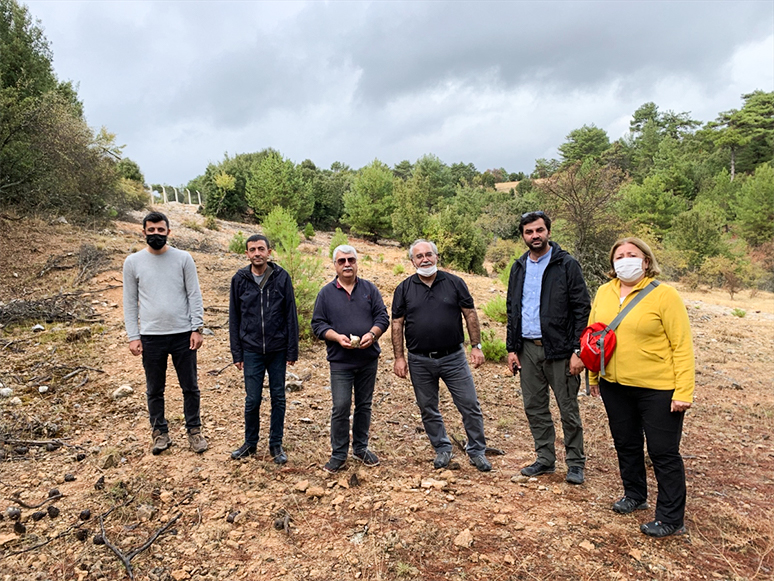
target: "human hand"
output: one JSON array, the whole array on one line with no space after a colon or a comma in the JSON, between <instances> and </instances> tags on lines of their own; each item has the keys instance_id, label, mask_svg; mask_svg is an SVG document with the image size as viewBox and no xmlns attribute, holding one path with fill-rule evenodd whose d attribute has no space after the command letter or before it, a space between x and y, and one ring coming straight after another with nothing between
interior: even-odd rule
<instances>
[{"instance_id":1,"label":"human hand","mask_svg":"<svg viewBox=\"0 0 774 581\"><path fill-rule=\"evenodd\" d=\"M570 374L574 376L580 374L585 368L583 363L579 356L573 353L570 359L569 368Z\"/></svg>"},{"instance_id":2,"label":"human hand","mask_svg":"<svg viewBox=\"0 0 774 581\"><path fill-rule=\"evenodd\" d=\"M240 361L241 362L235 362L234 364L239 371L242 371L244 368L244 363Z\"/></svg>"},{"instance_id":3,"label":"human hand","mask_svg":"<svg viewBox=\"0 0 774 581\"><path fill-rule=\"evenodd\" d=\"M142 344L141 340L137 339L129 342L129 349L132 355L136 356L141 355L142 351L143 351Z\"/></svg>"},{"instance_id":4,"label":"human hand","mask_svg":"<svg viewBox=\"0 0 774 581\"><path fill-rule=\"evenodd\" d=\"M678 400L671 400L671 412L684 412L692 406L692 402L686 402Z\"/></svg>"},{"instance_id":5,"label":"human hand","mask_svg":"<svg viewBox=\"0 0 774 581\"><path fill-rule=\"evenodd\" d=\"M364 349L369 347L375 343L375 335L371 331L367 331L360 339L360 349Z\"/></svg>"},{"instance_id":6,"label":"human hand","mask_svg":"<svg viewBox=\"0 0 774 581\"><path fill-rule=\"evenodd\" d=\"M480 367L485 361L485 357L481 349L474 347L471 349L470 358L471 362L474 368Z\"/></svg>"},{"instance_id":7,"label":"human hand","mask_svg":"<svg viewBox=\"0 0 774 581\"><path fill-rule=\"evenodd\" d=\"M594 397L600 397L600 392L599 385L597 384L595 385L593 384L589 386L590 391L590 395Z\"/></svg>"},{"instance_id":8,"label":"human hand","mask_svg":"<svg viewBox=\"0 0 774 581\"><path fill-rule=\"evenodd\" d=\"M200 333L196 331L192 331L190 338L190 350L198 350L202 346L203 342L203 338Z\"/></svg>"},{"instance_id":9,"label":"human hand","mask_svg":"<svg viewBox=\"0 0 774 581\"><path fill-rule=\"evenodd\" d=\"M407 362L405 358L397 358L394 363L394 372L397 376L402 378L406 378L408 373L408 367Z\"/></svg>"},{"instance_id":10,"label":"human hand","mask_svg":"<svg viewBox=\"0 0 774 581\"><path fill-rule=\"evenodd\" d=\"M512 353L508 353L508 357L507 361L508 367L511 373L515 375L517 371L521 369L520 361L516 353L510 352Z\"/></svg>"}]
</instances>

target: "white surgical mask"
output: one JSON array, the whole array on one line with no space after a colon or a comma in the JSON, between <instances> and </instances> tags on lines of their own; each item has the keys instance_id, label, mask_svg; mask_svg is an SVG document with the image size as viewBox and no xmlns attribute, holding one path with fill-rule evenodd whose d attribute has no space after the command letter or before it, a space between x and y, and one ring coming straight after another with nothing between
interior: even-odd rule
<instances>
[{"instance_id":1,"label":"white surgical mask","mask_svg":"<svg viewBox=\"0 0 774 581\"><path fill-rule=\"evenodd\" d=\"M437 272L437 265L431 265L433 266L421 267L417 267L417 272L420 276L429 277L433 275Z\"/></svg>"},{"instance_id":2,"label":"white surgical mask","mask_svg":"<svg viewBox=\"0 0 774 581\"><path fill-rule=\"evenodd\" d=\"M617 276L623 283L631 283L636 281L644 274L643 263L643 259L636 257L629 257L620 259L614 262L614 268Z\"/></svg>"}]
</instances>

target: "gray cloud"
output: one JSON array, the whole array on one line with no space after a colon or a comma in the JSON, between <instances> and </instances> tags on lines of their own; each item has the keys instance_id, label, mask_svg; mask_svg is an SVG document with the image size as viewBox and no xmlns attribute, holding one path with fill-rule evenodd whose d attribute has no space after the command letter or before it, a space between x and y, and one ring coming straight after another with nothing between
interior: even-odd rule
<instances>
[{"instance_id":1,"label":"gray cloud","mask_svg":"<svg viewBox=\"0 0 774 581\"><path fill-rule=\"evenodd\" d=\"M231 154L274 147L298 162L308 157L323 167L337 160L358 168L376 157L390 164L432 152L448 162L471 161L480 169L503 166L511 171L532 169L535 158L551 156L569 131L589 122L606 129L614 140L626 131L631 113L645 101L655 101L662 109L689 110L703 122L741 103L740 94L757 88L774 91L774 5L770 2L297 2L57 2L34 0L27 3L33 16L41 19L52 44L58 76L78 82L90 124L116 132L126 154L140 164L149 181L181 184L203 172L207 163Z\"/></svg>"}]
</instances>

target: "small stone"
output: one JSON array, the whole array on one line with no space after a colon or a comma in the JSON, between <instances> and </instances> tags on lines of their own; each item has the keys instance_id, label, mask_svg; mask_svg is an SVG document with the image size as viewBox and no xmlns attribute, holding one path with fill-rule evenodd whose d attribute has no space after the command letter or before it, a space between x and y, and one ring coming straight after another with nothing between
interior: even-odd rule
<instances>
[{"instance_id":1,"label":"small stone","mask_svg":"<svg viewBox=\"0 0 774 581\"><path fill-rule=\"evenodd\" d=\"M6 517L7 517L11 520L19 520L21 516L21 510L16 507L8 507L5 512Z\"/></svg>"},{"instance_id":2,"label":"small stone","mask_svg":"<svg viewBox=\"0 0 774 581\"><path fill-rule=\"evenodd\" d=\"M67 482L72 482L76 480L76 478L74 474L70 473L66 473L64 476L64 481Z\"/></svg>"},{"instance_id":3,"label":"small stone","mask_svg":"<svg viewBox=\"0 0 774 581\"><path fill-rule=\"evenodd\" d=\"M93 487L97 490L103 490L105 486L105 478L103 474L95 483Z\"/></svg>"},{"instance_id":4,"label":"small stone","mask_svg":"<svg viewBox=\"0 0 774 581\"><path fill-rule=\"evenodd\" d=\"M14 531L18 534L22 535L26 533L26 527L22 522L18 521L14 523Z\"/></svg>"},{"instance_id":5,"label":"small stone","mask_svg":"<svg viewBox=\"0 0 774 581\"><path fill-rule=\"evenodd\" d=\"M31 516L32 520L36 522L39 521L46 516L47 513L44 511L35 511Z\"/></svg>"},{"instance_id":6,"label":"small stone","mask_svg":"<svg viewBox=\"0 0 774 581\"><path fill-rule=\"evenodd\" d=\"M325 493L324 489L318 485L313 487L309 487L305 492L306 496L311 497L322 497Z\"/></svg>"},{"instance_id":7,"label":"small stone","mask_svg":"<svg viewBox=\"0 0 774 581\"><path fill-rule=\"evenodd\" d=\"M60 510L55 506L51 505L47 508L47 512L50 518L53 519L58 517L60 513Z\"/></svg>"},{"instance_id":8,"label":"small stone","mask_svg":"<svg viewBox=\"0 0 774 581\"><path fill-rule=\"evenodd\" d=\"M345 501L345 496L343 495L339 495L331 501L332 506L337 506L341 504Z\"/></svg>"},{"instance_id":9,"label":"small stone","mask_svg":"<svg viewBox=\"0 0 774 581\"><path fill-rule=\"evenodd\" d=\"M31 329L32 332L40 332L45 331L45 327L44 326L40 324L35 324Z\"/></svg>"},{"instance_id":10,"label":"small stone","mask_svg":"<svg viewBox=\"0 0 774 581\"><path fill-rule=\"evenodd\" d=\"M9 398L13 395L13 391L11 388L7 387L2 387L4 388L0 388L0 397L5 398Z\"/></svg>"},{"instance_id":11,"label":"small stone","mask_svg":"<svg viewBox=\"0 0 774 581\"><path fill-rule=\"evenodd\" d=\"M25 455L29 452L29 448L25 446L17 446L13 448L14 453L18 455Z\"/></svg>"},{"instance_id":12,"label":"small stone","mask_svg":"<svg viewBox=\"0 0 774 581\"><path fill-rule=\"evenodd\" d=\"M241 512L242 511L233 511L227 515L226 520L229 523L234 523L238 522Z\"/></svg>"},{"instance_id":13,"label":"small stone","mask_svg":"<svg viewBox=\"0 0 774 581\"><path fill-rule=\"evenodd\" d=\"M106 470L112 468L118 465L119 461L117 455L110 453L112 454L107 455L102 462L101 469Z\"/></svg>"},{"instance_id":14,"label":"small stone","mask_svg":"<svg viewBox=\"0 0 774 581\"><path fill-rule=\"evenodd\" d=\"M51 489L50 489L48 493L48 498L56 497L57 496L61 496L61 494L59 490L55 488Z\"/></svg>"},{"instance_id":15,"label":"small stone","mask_svg":"<svg viewBox=\"0 0 774 581\"><path fill-rule=\"evenodd\" d=\"M78 528L80 529L77 529L75 534L76 538L80 541L84 541L88 538L89 532L88 530Z\"/></svg>"},{"instance_id":16,"label":"small stone","mask_svg":"<svg viewBox=\"0 0 774 581\"><path fill-rule=\"evenodd\" d=\"M303 480L298 482L294 485L294 489L299 492L304 492L309 488L310 484L308 480Z\"/></svg>"},{"instance_id":17,"label":"small stone","mask_svg":"<svg viewBox=\"0 0 774 581\"><path fill-rule=\"evenodd\" d=\"M152 519L156 511L155 507L153 505L143 504L137 508L137 516L140 521L148 521Z\"/></svg>"},{"instance_id":18,"label":"small stone","mask_svg":"<svg viewBox=\"0 0 774 581\"><path fill-rule=\"evenodd\" d=\"M465 529L458 534L453 541L454 545L466 548L470 547L473 543L473 536L470 529Z\"/></svg>"},{"instance_id":19,"label":"small stone","mask_svg":"<svg viewBox=\"0 0 774 581\"><path fill-rule=\"evenodd\" d=\"M442 489L446 487L448 483L446 481L433 479L432 478L428 478L421 481L421 487L427 489Z\"/></svg>"},{"instance_id":20,"label":"small stone","mask_svg":"<svg viewBox=\"0 0 774 581\"><path fill-rule=\"evenodd\" d=\"M82 521L88 521L91 517L91 513L89 509L83 509L79 515L79 519Z\"/></svg>"},{"instance_id":21,"label":"small stone","mask_svg":"<svg viewBox=\"0 0 774 581\"><path fill-rule=\"evenodd\" d=\"M18 397L14 397L9 401L10 405L14 406L18 406L17 407L22 405L22 400Z\"/></svg>"},{"instance_id":22,"label":"small stone","mask_svg":"<svg viewBox=\"0 0 774 581\"><path fill-rule=\"evenodd\" d=\"M105 543L104 539L101 534L95 534L93 538L93 544L96 545L104 545Z\"/></svg>"},{"instance_id":23,"label":"small stone","mask_svg":"<svg viewBox=\"0 0 774 581\"><path fill-rule=\"evenodd\" d=\"M292 393L300 391L303 389L303 385L301 381L297 381L293 380L294 381L287 381L285 385L285 390Z\"/></svg>"},{"instance_id":24,"label":"small stone","mask_svg":"<svg viewBox=\"0 0 774 581\"><path fill-rule=\"evenodd\" d=\"M81 453L76 454L75 459L76 461L80 462L84 460L87 456L85 453L81 452Z\"/></svg>"},{"instance_id":25,"label":"small stone","mask_svg":"<svg viewBox=\"0 0 774 581\"><path fill-rule=\"evenodd\" d=\"M134 391L130 385L122 385L113 392L111 396L113 400L118 400L123 399L131 395Z\"/></svg>"},{"instance_id":26,"label":"small stone","mask_svg":"<svg viewBox=\"0 0 774 581\"><path fill-rule=\"evenodd\" d=\"M44 394L48 392L49 390L49 386L45 385L42 385L38 387L38 390L40 394Z\"/></svg>"},{"instance_id":27,"label":"small stone","mask_svg":"<svg viewBox=\"0 0 774 581\"><path fill-rule=\"evenodd\" d=\"M493 517L492 522L495 524L500 525L504 525L508 524L508 518L506 515L502 514L498 514Z\"/></svg>"}]
</instances>

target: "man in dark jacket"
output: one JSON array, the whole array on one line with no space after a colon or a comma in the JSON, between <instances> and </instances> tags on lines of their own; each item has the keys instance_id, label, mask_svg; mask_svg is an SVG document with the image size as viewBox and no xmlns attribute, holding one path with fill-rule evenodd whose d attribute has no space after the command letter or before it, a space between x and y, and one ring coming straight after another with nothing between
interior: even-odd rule
<instances>
[{"instance_id":1,"label":"man in dark jacket","mask_svg":"<svg viewBox=\"0 0 774 581\"><path fill-rule=\"evenodd\" d=\"M589 294L578 262L550 238L551 219L544 213L539 211L522 214L519 229L529 250L514 263L511 269L507 297L507 333L508 367L515 374L521 369L521 384L524 407L535 443L537 461L521 470L522 475L531 476L555 472L555 429L549 407L549 385L553 390L561 415L568 470L566 481L572 484L582 484L584 480L585 458L583 442L583 431L577 398L580 385L580 374L584 367L579 357L580 335L587 324L590 308Z\"/></svg>"},{"instance_id":2,"label":"man in dark jacket","mask_svg":"<svg viewBox=\"0 0 774 581\"><path fill-rule=\"evenodd\" d=\"M253 235L246 240L246 252L251 264L239 270L231 280L229 315L230 346L235 367L244 371L246 396L245 401L245 443L230 455L235 460L255 454L259 437L260 409L264 376L268 371L271 405L269 451L276 464L287 463L287 456L282 447L286 403L285 398L285 383L286 365L293 365L298 358L299 330L293 287L289 274L278 265L269 261L272 250L268 239L261 235Z\"/></svg>"},{"instance_id":3,"label":"man in dark jacket","mask_svg":"<svg viewBox=\"0 0 774 581\"><path fill-rule=\"evenodd\" d=\"M330 435L332 455L323 469L332 473L344 468L350 444L350 413L354 393L354 412L352 416L352 442L353 456L367 466L376 466L380 463L377 455L368 449L372 401L380 352L378 341L389 325L389 317L379 290L373 283L358 277L357 252L351 245L340 245L334 249L333 258L337 277L321 289L316 299L311 324L315 336L326 341L331 383L332 406Z\"/></svg>"}]
</instances>

